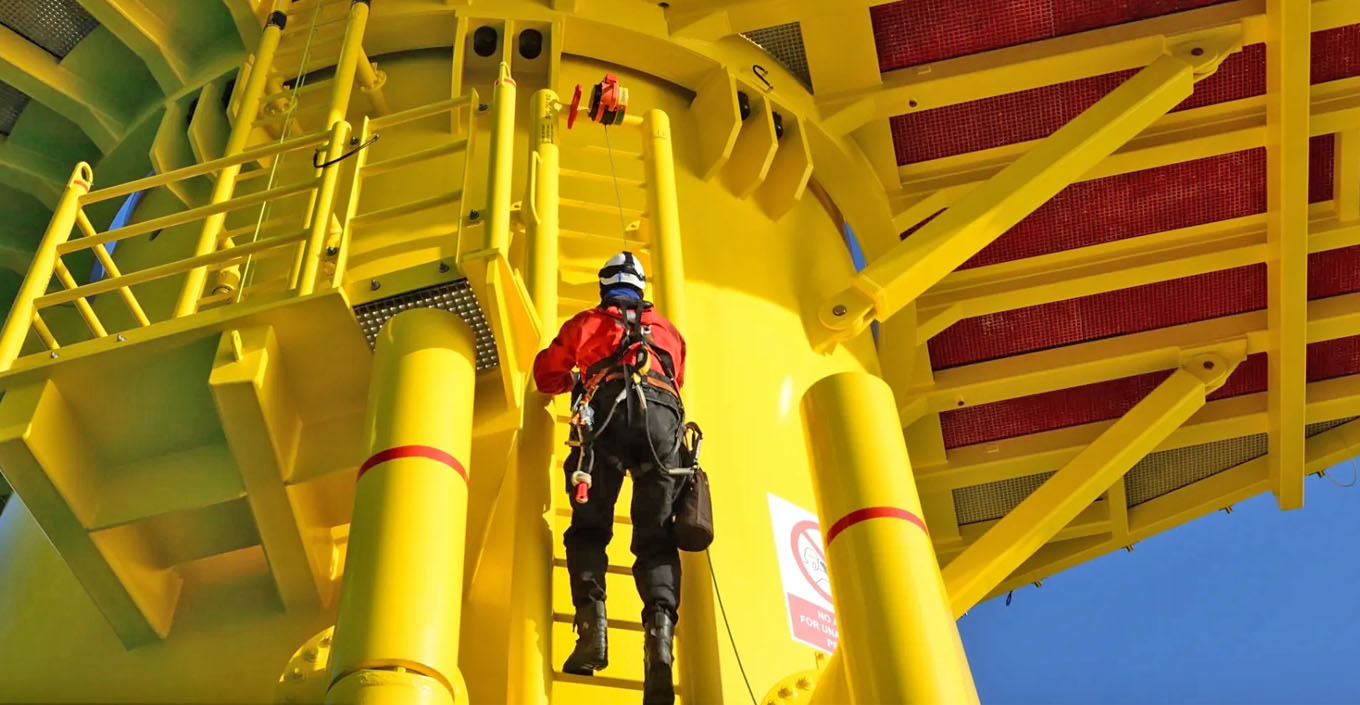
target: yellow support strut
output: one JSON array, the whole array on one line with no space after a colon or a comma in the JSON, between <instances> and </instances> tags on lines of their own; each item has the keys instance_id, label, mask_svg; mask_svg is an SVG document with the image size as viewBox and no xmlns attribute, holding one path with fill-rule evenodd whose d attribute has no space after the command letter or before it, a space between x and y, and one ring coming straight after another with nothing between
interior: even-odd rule
<instances>
[{"instance_id":1,"label":"yellow support strut","mask_svg":"<svg viewBox=\"0 0 1360 705\"><path fill-rule=\"evenodd\" d=\"M328 703L447 705L468 701L466 687L457 666L461 610L468 493L467 461L471 440L475 363L474 333L458 316L434 308L403 312L389 321L379 334L364 430L371 456L360 469L331 662Z\"/></svg>"},{"instance_id":2,"label":"yellow support strut","mask_svg":"<svg viewBox=\"0 0 1360 705\"><path fill-rule=\"evenodd\" d=\"M856 336L874 320L883 321L902 309L1001 235L1192 94L1194 81L1212 72L1225 55L1241 47L1229 41L1225 47L1196 41L1200 46L1178 46L1148 66L991 178L973 189L928 223L855 275L847 288L828 299L818 310L819 326L813 333L819 348Z\"/></svg>"},{"instance_id":3,"label":"yellow support strut","mask_svg":"<svg viewBox=\"0 0 1360 705\"><path fill-rule=\"evenodd\" d=\"M838 647L851 703L978 703L978 698L928 533L900 428L892 392L880 378L861 372L845 372L815 382L803 399L803 411L813 451L813 479L840 637Z\"/></svg>"}]
</instances>

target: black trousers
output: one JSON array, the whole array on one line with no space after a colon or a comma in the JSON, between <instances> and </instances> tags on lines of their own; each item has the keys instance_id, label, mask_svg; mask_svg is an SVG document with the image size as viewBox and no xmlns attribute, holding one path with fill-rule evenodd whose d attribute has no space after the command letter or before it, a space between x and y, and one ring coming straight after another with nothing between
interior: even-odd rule
<instances>
[{"instance_id":1,"label":"black trousers","mask_svg":"<svg viewBox=\"0 0 1360 705\"><path fill-rule=\"evenodd\" d=\"M588 502L580 505L571 500L572 520L563 537L574 606L605 600L607 562L606 547L612 538L614 508L626 469L631 474L634 486L630 514L633 532L631 550L635 557L632 573L643 604L642 621L660 609L676 621L680 595L680 561L672 530L673 506L685 478L668 475L657 463L659 459L667 469L680 465L679 439L684 420L680 402L670 393L644 386L647 403L645 414L636 402L619 404L608 424L601 427L622 386L617 384L602 385L592 400L598 432L588 455L592 479ZM579 449L573 448L564 466L567 494L574 497L571 475L578 467Z\"/></svg>"}]
</instances>

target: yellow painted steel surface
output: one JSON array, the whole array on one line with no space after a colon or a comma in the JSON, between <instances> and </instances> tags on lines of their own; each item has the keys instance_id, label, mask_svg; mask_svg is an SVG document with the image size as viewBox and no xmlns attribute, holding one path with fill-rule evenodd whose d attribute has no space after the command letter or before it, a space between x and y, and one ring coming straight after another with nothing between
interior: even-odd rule
<instances>
[{"instance_id":1,"label":"yellow painted steel surface","mask_svg":"<svg viewBox=\"0 0 1360 705\"><path fill-rule=\"evenodd\" d=\"M1360 7L1345 0L1238 2L943 62L927 73L877 71L867 1L829 4L714 0L447 0L225 0L208 10L183 2L154 23L142 1L82 1L143 64L165 98L136 116L14 33L0 27L0 79L68 118L105 160L52 166L14 144L0 142L0 179L27 174L24 190L51 210L0 338L0 471L14 491L0 521L0 701L632 703L641 699L641 606L630 582L626 484L609 553L610 668L591 679L561 674L573 616L560 540L572 509L562 487L566 405L535 390L528 366L564 319L597 301L597 267L620 249L636 252L652 275L648 295L688 339L685 404L703 428L719 538L707 553L684 555L676 676L682 703L970 702L977 699L952 618L974 603L1267 490L1297 507L1303 476L1356 453L1360 385L1346 377L1304 384L1305 345L1360 334L1360 294L1305 301L1307 255L1360 245L1359 78L1307 86L1307 32L1360 23ZM957 266L1068 184L1261 146L1269 147L1270 213L970 269ZM1270 309L935 371L924 344L958 320L1261 262L1270 267ZM1143 69L1049 139L897 167L886 119L912 106L939 107L1126 69ZM945 450L940 412L1169 369L1180 369L1122 418ZM824 535L860 510L889 507L919 518L857 518L825 542L841 645L829 655L793 639L770 496L819 515ZM1131 503L1131 469L1164 452L1261 435L1270 452ZM1273 58L1267 96L1169 113L1222 59L1263 41ZM610 71L631 91L628 119L606 131L581 112L568 130L569 97ZM816 94L740 32L798 23ZM1339 133L1336 204L1306 204L1308 138ZM961 521L956 496L1058 471L992 520ZM1205 401L1234 365L1270 352L1272 392ZM233 50L193 57L186 35L208 15L228 17ZM392 458L355 477L371 455L401 445L430 446L459 460L468 479L429 457ZM105 179L109 162L149 150L156 175ZM116 199L146 191L134 222L101 232ZM857 273L842 239L848 223L870 261ZM903 242L898 234L943 207L950 210ZM89 257L104 264L105 279L85 280ZM286 27L265 27L272 11L286 13Z\"/></svg>"}]
</instances>

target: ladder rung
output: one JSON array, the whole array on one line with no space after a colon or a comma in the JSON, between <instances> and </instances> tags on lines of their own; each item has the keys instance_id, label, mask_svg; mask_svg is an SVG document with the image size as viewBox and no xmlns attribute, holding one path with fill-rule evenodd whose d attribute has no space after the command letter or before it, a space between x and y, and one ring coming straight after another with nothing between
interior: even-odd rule
<instances>
[{"instance_id":1,"label":"ladder rung","mask_svg":"<svg viewBox=\"0 0 1360 705\"><path fill-rule=\"evenodd\" d=\"M639 621L608 618L607 623L609 628L630 631L644 631L643 624ZM573 624L573 615L559 612L553 612L552 617L553 621L568 624Z\"/></svg>"},{"instance_id":2,"label":"ladder rung","mask_svg":"<svg viewBox=\"0 0 1360 705\"><path fill-rule=\"evenodd\" d=\"M632 567L615 565L607 565L606 572L615 574L632 576ZM565 568L566 563L564 558L558 558L554 557L553 562L553 566Z\"/></svg>"},{"instance_id":3,"label":"ladder rung","mask_svg":"<svg viewBox=\"0 0 1360 705\"><path fill-rule=\"evenodd\" d=\"M609 214L614 214L619 212L620 208L617 204L607 204L568 198L559 198L559 206L572 208ZM644 214L643 210L624 206L622 210L625 215L630 215L634 217L640 217Z\"/></svg>"},{"instance_id":4,"label":"ladder rung","mask_svg":"<svg viewBox=\"0 0 1360 705\"><path fill-rule=\"evenodd\" d=\"M389 172L410 165L433 159L463 150L467 147L468 140L464 138L423 150L409 153L365 165L362 172L363 177L373 176Z\"/></svg>"},{"instance_id":5,"label":"ladder rung","mask_svg":"<svg viewBox=\"0 0 1360 705\"><path fill-rule=\"evenodd\" d=\"M462 189L455 190L421 200L398 205L361 214L351 220L351 224L356 227L368 225L375 222L403 216L448 204L461 199L462 195Z\"/></svg>"},{"instance_id":6,"label":"ladder rung","mask_svg":"<svg viewBox=\"0 0 1360 705\"><path fill-rule=\"evenodd\" d=\"M597 240L602 242L617 243L621 239L613 235L607 235L599 233L568 229L563 228L559 230L559 237L565 236L565 237L582 239L587 240ZM638 251L644 252L649 249L649 241L635 237L626 237L623 241L636 246Z\"/></svg>"},{"instance_id":7,"label":"ladder rung","mask_svg":"<svg viewBox=\"0 0 1360 705\"><path fill-rule=\"evenodd\" d=\"M608 687L640 691L643 689L643 682L600 675L586 676L580 676L557 671L553 671L553 680L558 681L596 687Z\"/></svg>"},{"instance_id":8,"label":"ladder rung","mask_svg":"<svg viewBox=\"0 0 1360 705\"><path fill-rule=\"evenodd\" d=\"M586 171L564 168L560 168L559 171L560 176L569 178L606 183L612 183L616 181L621 185L639 188L644 187L644 181L637 179L632 179L620 177L614 178L609 175Z\"/></svg>"}]
</instances>

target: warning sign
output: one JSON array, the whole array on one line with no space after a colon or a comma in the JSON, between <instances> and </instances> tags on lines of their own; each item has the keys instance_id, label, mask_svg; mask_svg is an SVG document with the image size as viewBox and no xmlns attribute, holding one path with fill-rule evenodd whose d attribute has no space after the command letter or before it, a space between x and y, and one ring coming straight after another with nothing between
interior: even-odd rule
<instances>
[{"instance_id":1,"label":"warning sign","mask_svg":"<svg viewBox=\"0 0 1360 705\"><path fill-rule=\"evenodd\" d=\"M830 583L820 528L816 515L771 493L768 498L781 576L790 623L791 635L795 640L828 653L832 652L838 640L838 632L831 600Z\"/></svg>"}]
</instances>

